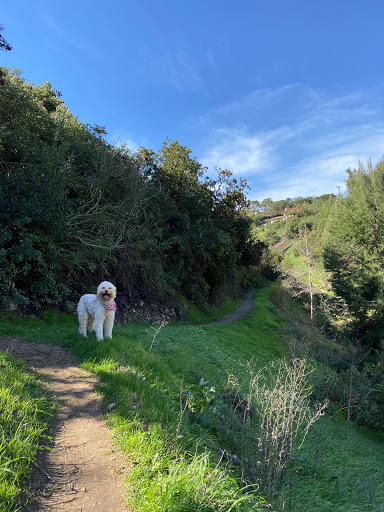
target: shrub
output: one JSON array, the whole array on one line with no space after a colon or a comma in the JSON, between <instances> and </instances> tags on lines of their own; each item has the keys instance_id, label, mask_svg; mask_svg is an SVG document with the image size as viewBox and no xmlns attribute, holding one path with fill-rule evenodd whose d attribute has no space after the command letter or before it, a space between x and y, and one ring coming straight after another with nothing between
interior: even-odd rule
<instances>
[{"instance_id":1,"label":"shrub","mask_svg":"<svg viewBox=\"0 0 384 512\"><path fill-rule=\"evenodd\" d=\"M231 393L232 401L242 418L242 433L239 437L243 442L239 447L243 465L249 478L258 483L263 493L270 497L279 488L283 481L286 469L295 448L300 448L304 441L309 429L318 418L324 414L327 403L319 403L311 404L311 397L312 389L307 380L313 370L305 359L294 359L289 362L285 358L255 372L253 372L252 362L248 364L250 379L247 395L244 399L240 399L238 380L233 375L229 375L228 384L228 389Z\"/></svg>"}]
</instances>

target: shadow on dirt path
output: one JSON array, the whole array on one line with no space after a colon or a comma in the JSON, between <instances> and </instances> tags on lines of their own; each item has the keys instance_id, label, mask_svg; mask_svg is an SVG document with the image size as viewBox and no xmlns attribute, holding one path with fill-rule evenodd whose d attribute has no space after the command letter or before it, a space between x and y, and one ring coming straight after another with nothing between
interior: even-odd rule
<instances>
[{"instance_id":1,"label":"shadow on dirt path","mask_svg":"<svg viewBox=\"0 0 384 512\"><path fill-rule=\"evenodd\" d=\"M46 344L36 344L11 338L0 338L0 351L7 351L17 359L23 360L31 371L48 376L48 388L53 392L57 406L57 418L51 434L53 436L52 451L39 451L37 466L32 472L31 485L31 501L22 511L27 512L44 511L57 512L122 512L126 510L124 504L124 475L128 470L127 464L121 453L110 444L110 432L102 418L101 399L95 393L93 389L98 380L78 367L73 356L58 346Z\"/></svg>"},{"instance_id":2,"label":"shadow on dirt path","mask_svg":"<svg viewBox=\"0 0 384 512\"><path fill-rule=\"evenodd\" d=\"M241 319L248 314L253 310L254 302L254 297L257 290L250 290L243 296L242 301L238 308L232 313L226 316L221 319L211 323L201 324L202 326L219 325L225 324L236 321Z\"/></svg>"},{"instance_id":3,"label":"shadow on dirt path","mask_svg":"<svg viewBox=\"0 0 384 512\"><path fill-rule=\"evenodd\" d=\"M48 376L48 388L53 392L57 406L57 418L51 434L53 438L51 451L45 450L39 452L36 468L32 472L30 495L30 501L22 512L53 512L122 512L127 510L124 505L124 475L129 469L123 455L112 446L109 438L110 432L102 418L101 399L95 394L94 389L97 379L78 367L72 354L55 345L32 343L13 338L0 338L0 351L7 351L17 359L23 360L31 371ZM217 321L201 325L205 326L225 324L239 320L252 311L255 289L245 294L239 307L232 313Z\"/></svg>"}]
</instances>

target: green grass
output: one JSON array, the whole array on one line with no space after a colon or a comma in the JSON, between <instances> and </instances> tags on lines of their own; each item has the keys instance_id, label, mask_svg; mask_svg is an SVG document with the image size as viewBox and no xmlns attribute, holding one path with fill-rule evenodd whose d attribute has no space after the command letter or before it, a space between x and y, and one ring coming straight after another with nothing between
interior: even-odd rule
<instances>
[{"instance_id":1,"label":"green grass","mask_svg":"<svg viewBox=\"0 0 384 512\"><path fill-rule=\"evenodd\" d=\"M219 305L206 305L204 311L200 310L192 303L187 299L181 295L178 295L178 300L185 308L188 321L191 324L201 324L215 321L229 314L235 310L240 303L240 299L225 297Z\"/></svg>"},{"instance_id":2,"label":"green grass","mask_svg":"<svg viewBox=\"0 0 384 512\"><path fill-rule=\"evenodd\" d=\"M41 386L36 377L25 371L22 363L16 361L8 354L0 353L0 494L0 512L10 512L18 509L18 503L29 474L31 466L35 461L39 447L45 438L47 428L52 416L52 407L42 392Z\"/></svg>"},{"instance_id":3,"label":"green grass","mask_svg":"<svg viewBox=\"0 0 384 512\"><path fill-rule=\"evenodd\" d=\"M23 319L11 314L0 316L0 336L21 336L31 341L56 343L73 352L82 366L97 375L100 380L98 390L103 397L113 435L132 466L128 479L129 502L136 512L150 512L240 510L260 510L259 492L245 493L240 492L241 475L237 468L219 462L219 447L230 452L231 446L214 419L220 409L225 407L222 396L229 372L246 381L245 363L251 359L256 370L289 353L284 337L289 326L270 299L271 289L261 289L255 296L253 312L240 321L219 326L177 325L168 324L155 333L158 326L131 324L115 327L113 340L97 343L92 335L86 340L78 335L76 318L51 312L39 319ZM378 512L383 504L384 454L382 437L366 437L364 431L348 428L348 444L346 444L346 424L340 420L323 418L312 432L301 452L297 454L289 475L290 483L275 500L276 510L285 502L285 511L305 512L346 511ZM362 482L373 482L365 488Z\"/></svg>"},{"instance_id":4,"label":"green grass","mask_svg":"<svg viewBox=\"0 0 384 512\"><path fill-rule=\"evenodd\" d=\"M302 451L295 457L290 474L290 480L276 502L279 503L292 501L291 512L324 512L329 510L351 512L382 512L384 508L384 454L383 443L384 439L382 434L373 433L346 422L344 418L338 417L333 418L325 417L315 425Z\"/></svg>"}]
</instances>

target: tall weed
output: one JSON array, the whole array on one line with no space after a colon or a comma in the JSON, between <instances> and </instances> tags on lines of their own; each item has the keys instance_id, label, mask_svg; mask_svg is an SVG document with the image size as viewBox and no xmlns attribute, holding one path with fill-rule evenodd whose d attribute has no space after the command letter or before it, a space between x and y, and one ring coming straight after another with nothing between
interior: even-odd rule
<instances>
[{"instance_id":1,"label":"tall weed","mask_svg":"<svg viewBox=\"0 0 384 512\"><path fill-rule=\"evenodd\" d=\"M230 374L228 380L228 387L233 397L232 401L242 417L242 431L239 437L242 463L248 477L259 484L262 491L269 497L280 487L284 479L286 469L295 448L301 447L310 428L324 413L327 403L317 403L311 404L311 396L312 390L309 379L313 369L305 359L294 359L290 361L284 358L256 371L252 362L247 363L247 370L250 375L250 379L246 397L242 400L239 399L240 386L237 378Z\"/></svg>"}]
</instances>

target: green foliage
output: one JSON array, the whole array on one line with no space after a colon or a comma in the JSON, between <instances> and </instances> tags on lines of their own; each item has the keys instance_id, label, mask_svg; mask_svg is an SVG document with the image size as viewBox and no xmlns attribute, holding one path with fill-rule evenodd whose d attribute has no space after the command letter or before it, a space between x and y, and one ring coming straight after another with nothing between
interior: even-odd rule
<instances>
[{"instance_id":1,"label":"green foliage","mask_svg":"<svg viewBox=\"0 0 384 512\"><path fill-rule=\"evenodd\" d=\"M15 360L7 354L0 353L0 493L0 512L10 512L18 510L19 500L24 487L32 465L36 460L37 452L41 443L45 436L45 432L50 421L52 409L45 396L43 396L41 387L35 377L25 371L23 365Z\"/></svg>"},{"instance_id":2,"label":"green foliage","mask_svg":"<svg viewBox=\"0 0 384 512\"><path fill-rule=\"evenodd\" d=\"M275 229L272 229L267 231L265 237L264 236L264 241L268 243L268 244L272 246L277 244L281 239L281 237L280 237Z\"/></svg>"},{"instance_id":3,"label":"green foliage","mask_svg":"<svg viewBox=\"0 0 384 512\"><path fill-rule=\"evenodd\" d=\"M359 425L379 431L384 432L384 355L382 346L381 350L377 350L375 354L359 365L345 364L345 359L343 367L338 373L332 391L333 394L340 404L349 404L349 410L345 407L346 413Z\"/></svg>"},{"instance_id":4,"label":"green foliage","mask_svg":"<svg viewBox=\"0 0 384 512\"><path fill-rule=\"evenodd\" d=\"M65 303L65 299L70 297L70 291L78 290L80 282L90 282L107 272L120 255L118 249L123 239L131 237L144 222L138 207L142 202L144 185L129 153L106 145L104 140L90 128L80 123L64 105L59 94L46 82L37 87L25 81L15 72L9 72L0 91L1 152L0 157L0 200L1 206L0 259L3 291L2 300L39 307L52 303ZM130 264L116 267L123 273Z\"/></svg>"},{"instance_id":5,"label":"green foliage","mask_svg":"<svg viewBox=\"0 0 384 512\"><path fill-rule=\"evenodd\" d=\"M264 211L267 211L273 203L272 199L270 198L266 198L262 200L260 204L260 207L263 208Z\"/></svg>"},{"instance_id":6,"label":"green foliage","mask_svg":"<svg viewBox=\"0 0 384 512\"><path fill-rule=\"evenodd\" d=\"M244 466L239 466L241 442L240 433L251 432L243 428L241 402L246 398L249 381L244 365L253 357L256 371L289 354L290 350L285 339L289 319L301 319L296 301L285 320L270 301L272 291L266 288L257 292L254 303L254 311L240 322L219 326L167 325L161 329L151 350L153 334L147 325L133 324L115 327L113 340L97 344L92 339L80 340L75 318L52 311L41 319L19 317L9 314L0 317L0 336L21 336L38 342L47 341L57 343L72 351L81 364L100 378L99 392L103 397L105 405L116 404L107 414L115 439L131 463L127 490L131 504L137 511L162 510L189 510L228 510L233 505L246 512L261 506L262 489L244 488ZM345 422L345 418L326 416L315 423L300 451L296 450L286 469L283 487L274 495L275 510L324 512L330 509L340 512L379 510L384 498L383 476L384 458L381 438ZM245 381L237 402L226 391L227 371ZM324 366L338 346L333 340L324 340L324 363L318 366L318 379L330 371ZM320 347L319 333L308 329L297 334L305 345L312 343L313 353ZM196 410L187 409L185 389L195 396ZM251 409L252 422L258 416ZM236 502L246 496L249 501ZM310 398L318 398L318 391Z\"/></svg>"},{"instance_id":7,"label":"green foliage","mask_svg":"<svg viewBox=\"0 0 384 512\"><path fill-rule=\"evenodd\" d=\"M265 501L251 491L257 492L257 486L248 486L243 493L239 492L235 479L224 472L221 468L212 466L207 452L193 456L179 456L174 460L162 471L156 471L152 480L142 480L132 504L144 512L171 512L190 511L205 512L232 511L255 512L263 510Z\"/></svg>"},{"instance_id":8,"label":"green foliage","mask_svg":"<svg viewBox=\"0 0 384 512\"><path fill-rule=\"evenodd\" d=\"M311 198L311 202L305 201L299 203L298 208L293 217L289 218L286 222L286 230L288 238L292 240L303 235L304 227L305 226L308 233L312 233L311 237L313 242L316 242L317 247L321 247L322 241L324 236L325 226L327 222L329 213L335 201L335 196L332 194L320 196L319 198Z\"/></svg>"},{"instance_id":9,"label":"green foliage","mask_svg":"<svg viewBox=\"0 0 384 512\"><path fill-rule=\"evenodd\" d=\"M186 298L179 294L177 296L178 301L185 309L186 317L189 323L194 324L201 324L215 321L229 314L236 309L240 302L240 300L231 298L227 296L217 305L208 304L202 309L200 309Z\"/></svg>"},{"instance_id":10,"label":"green foliage","mask_svg":"<svg viewBox=\"0 0 384 512\"><path fill-rule=\"evenodd\" d=\"M240 267L256 265L260 262L260 247L250 237L250 220L242 213L247 205L245 181L232 178L230 171L219 170L216 180L204 178L205 170L190 154L190 150L176 141L166 141L158 154L143 148L135 156L124 146L117 148L105 142L105 127L83 125L65 106L60 94L47 81L37 86L24 80L17 71L3 69L4 82L0 86L0 263L2 271L2 300L4 304L28 305L38 308L51 304L70 304L79 293L91 289L106 276L121 289L136 295L161 297L181 291L200 305L221 297L223 287L235 285Z\"/></svg>"},{"instance_id":11,"label":"green foliage","mask_svg":"<svg viewBox=\"0 0 384 512\"><path fill-rule=\"evenodd\" d=\"M336 294L343 298L347 304L354 323L353 331L364 343L378 346L379 342L384 336L384 275L383 271L384 225L384 160L380 160L374 169L369 163L367 171L361 164L358 170L348 171L349 177L347 181L348 196L344 198L339 198L335 206L328 228L329 235L325 244L325 251L324 256L326 269L331 272L331 281Z\"/></svg>"},{"instance_id":12,"label":"green foliage","mask_svg":"<svg viewBox=\"0 0 384 512\"><path fill-rule=\"evenodd\" d=\"M138 155L145 173L153 184L157 184L159 192L153 196L150 207L157 226L157 241L162 258L162 263L169 286L175 290L180 291L197 304L202 305L208 300L212 302L218 297L223 286L235 283L237 271L241 266L257 265L261 258L261 249L258 243L252 241L250 234L251 220L241 212L248 204L245 193L247 185L244 180L236 181L230 171L219 170L217 180L204 178L205 170L195 158L190 156L191 151L176 141L166 141L158 154L142 147Z\"/></svg>"},{"instance_id":13,"label":"green foliage","mask_svg":"<svg viewBox=\"0 0 384 512\"><path fill-rule=\"evenodd\" d=\"M365 394L364 399L365 401L356 413L357 419L360 420L363 425L369 425L384 432L384 344L382 341L380 349L376 353L377 357L372 361L365 363L363 370L363 380L366 384L365 389Z\"/></svg>"}]
</instances>

